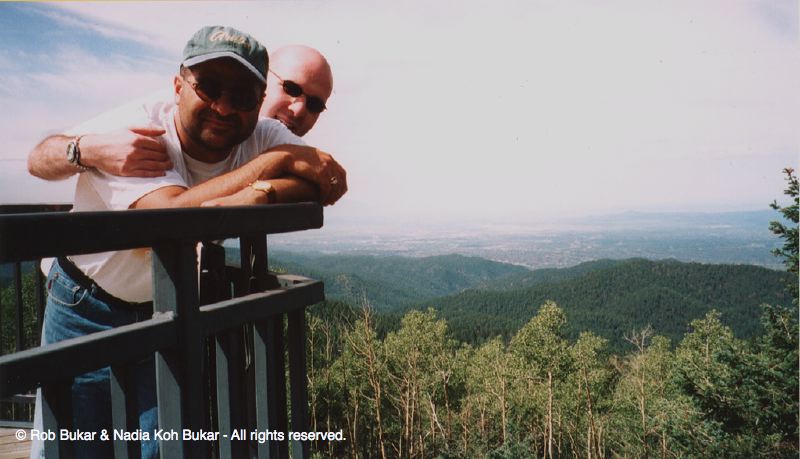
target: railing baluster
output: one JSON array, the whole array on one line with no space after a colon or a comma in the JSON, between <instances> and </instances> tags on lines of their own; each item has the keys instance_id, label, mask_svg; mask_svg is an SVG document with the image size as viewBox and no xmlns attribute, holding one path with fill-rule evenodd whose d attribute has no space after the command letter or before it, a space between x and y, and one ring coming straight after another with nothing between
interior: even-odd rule
<instances>
[{"instance_id":1,"label":"railing baluster","mask_svg":"<svg viewBox=\"0 0 800 459\"><path fill-rule=\"evenodd\" d=\"M219 334L216 338L216 366L218 423L220 458L236 458L245 457L247 453L247 441L234 441L230 438L233 430L244 428L244 414L243 383L244 369L242 355L243 336L239 328L229 332Z\"/></svg>"},{"instance_id":2,"label":"railing baluster","mask_svg":"<svg viewBox=\"0 0 800 459\"><path fill-rule=\"evenodd\" d=\"M15 307L16 329L15 337L16 345L16 351L18 352L22 350L24 337L23 330L23 299L21 265L20 261L14 264Z\"/></svg>"},{"instance_id":3,"label":"railing baluster","mask_svg":"<svg viewBox=\"0 0 800 459\"><path fill-rule=\"evenodd\" d=\"M3 330L2 297L3 286L0 282L0 355L5 354L5 348L3 344L4 343L3 336ZM2 267L2 264L0 264L0 267Z\"/></svg>"},{"instance_id":4,"label":"railing baluster","mask_svg":"<svg viewBox=\"0 0 800 459\"><path fill-rule=\"evenodd\" d=\"M234 281L234 296L237 297L248 294L251 290L252 268L253 240L252 236L242 236L240 239L240 269L238 278Z\"/></svg>"},{"instance_id":5,"label":"railing baluster","mask_svg":"<svg viewBox=\"0 0 800 459\"><path fill-rule=\"evenodd\" d=\"M270 392L276 390L271 386L275 383L270 377L268 369L268 326L266 322L261 321L253 324L254 346L254 369L256 413L256 427L259 432L270 431L274 429L270 413L275 410L271 407ZM278 442L271 440L258 444L258 459L278 458Z\"/></svg>"},{"instance_id":6,"label":"railing baluster","mask_svg":"<svg viewBox=\"0 0 800 459\"><path fill-rule=\"evenodd\" d=\"M301 308L288 314L288 346L291 394L292 419L291 427L294 432L304 432L308 430L308 402L306 368L306 356L305 347L306 343L305 324L305 310ZM303 459L309 457L309 443L295 439L292 445L293 459Z\"/></svg>"},{"instance_id":7,"label":"railing baluster","mask_svg":"<svg viewBox=\"0 0 800 459\"><path fill-rule=\"evenodd\" d=\"M55 439L51 441L44 441L44 449L45 455L48 459L73 458L72 442L60 440L59 429L66 429L72 432L72 395L71 391L72 379L42 386L42 418L44 431L55 432Z\"/></svg>"},{"instance_id":8,"label":"railing baluster","mask_svg":"<svg viewBox=\"0 0 800 459\"><path fill-rule=\"evenodd\" d=\"M139 426L135 369L134 364L120 364L111 366L110 385L110 392L112 408L112 429L120 430L126 432L135 432ZM115 459L135 459L141 456L139 441L126 441L122 439L113 439ZM113 431L108 434L114 438Z\"/></svg>"},{"instance_id":9,"label":"railing baluster","mask_svg":"<svg viewBox=\"0 0 800 459\"><path fill-rule=\"evenodd\" d=\"M178 345L176 349L157 353L156 366L160 428L173 430L181 434L181 428L196 432L202 429L204 423L203 411L205 404L203 393L202 364L204 348L202 331L197 319L199 303L197 288L197 266L196 243L181 242L153 247L154 307L156 312L175 312L178 322ZM206 457L208 452L203 442L161 441L161 458L194 457Z\"/></svg>"},{"instance_id":10,"label":"railing baluster","mask_svg":"<svg viewBox=\"0 0 800 459\"><path fill-rule=\"evenodd\" d=\"M273 389L268 393L269 401L269 429L288 434L287 407L285 369L283 315L267 320L268 340L267 361L268 385ZM288 439L284 437L284 441L277 442L277 457L288 457Z\"/></svg>"}]
</instances>

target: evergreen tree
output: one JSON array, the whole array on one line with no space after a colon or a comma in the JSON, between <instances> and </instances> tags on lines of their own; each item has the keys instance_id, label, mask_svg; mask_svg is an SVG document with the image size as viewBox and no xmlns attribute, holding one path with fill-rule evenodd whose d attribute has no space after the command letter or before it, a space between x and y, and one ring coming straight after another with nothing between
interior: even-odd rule
<instances>
[{"instance_id":1,"label":"evergreen tree","mask_svg":"<svg viewBox=\"0 0 800 459\"><path fill-rule=\"evenodd\" d=\"M782 248L777 248L772 251L775 255L784 259L784 263L790 273L794 274L793 278L789 281L788 288L794 299L794 304L798 305L798 269L800 265L800 260L798 257L798 245L799 241L798 226L798 211L800 200L797 177L793 168L785 168L784 171L788 185L784 193L792 199L791 203L785 207L780 206L775 200L770 206L781 213L785 221L790 222L794 224L787 225L780 220L772 221L769 227L772 232L784 240L784 244Z\"/></svg>"}]
</instances>

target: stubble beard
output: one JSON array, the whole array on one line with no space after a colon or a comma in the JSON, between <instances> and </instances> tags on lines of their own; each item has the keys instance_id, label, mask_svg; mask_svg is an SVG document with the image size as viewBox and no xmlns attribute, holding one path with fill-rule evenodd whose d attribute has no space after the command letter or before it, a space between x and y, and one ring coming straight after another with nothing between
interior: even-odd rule
<instances>
[{"instance_id":1,"label":"stubble beard","mask_svg":"<svg viewBox=\"0 0 800 459\"><path fill-rule=\"evenodd\" d=\"M241 120L236 116L221 117L207 110L204 110L195 117L193 124L185 125L186 132L192 143L208 152L218 154L221 160L228 155L233 148L245 140L248 136L243 136ZM211 120L219 120L225 123L229 123L229 126L220 125L216 125Z\"/></svg>"}]
</instances>

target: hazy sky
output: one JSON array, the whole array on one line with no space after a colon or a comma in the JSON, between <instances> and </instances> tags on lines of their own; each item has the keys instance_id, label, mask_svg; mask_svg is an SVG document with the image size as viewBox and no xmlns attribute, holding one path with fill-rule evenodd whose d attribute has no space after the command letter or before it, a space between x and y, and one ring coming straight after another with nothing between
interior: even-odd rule
<instances>
[{"instance_id":1,"label":"hazy sky","mask_svg":"<svg viewBox=\"0 0 800 459\"><path fill-rule=\"evenodd\" d=\"M26 176L26 154L45 134L57 132L135 97L169 87L186 40L202 25L230 25L253 34L271 50L288 43L306 43L327 54L335 74L335 91L314 131L306 137L310 143L333 153L347 169L351 192L326 215L339 219L381 218L494 220L508 216L527 219L636 210L650 211L764 209L785 188L780 169L798 164L800 106L797 1L673 1L637 0L620 2L562 1L480 2L372 2L364 1L242 2L0 4L0 105L5 113L0 132L0 202L71 201L72 182L49 184Z\"/></svg>"}]
</instances>

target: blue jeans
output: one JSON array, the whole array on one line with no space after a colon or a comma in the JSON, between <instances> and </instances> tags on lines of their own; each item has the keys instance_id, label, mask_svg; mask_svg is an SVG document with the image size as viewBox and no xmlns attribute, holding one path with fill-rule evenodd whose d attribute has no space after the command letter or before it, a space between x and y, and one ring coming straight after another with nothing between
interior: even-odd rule
<instances>
[{"instance_id":1,"label":"blue jeans","mask_svg":"<svg viewBox=\"0 0 800 459\"><path fill-rule=\"evenodd\" d=\"M48 294L42 332L42 345L82 336L148 319L152 313L107 304L94 296L95 288L82 288L63 269L55 260L47 280ZM76 376L72 386L73 431L97 432L94 441L73 441L75 458L113 457L113 432L111 423L110 368L106 367L85 374ZM154 358L150 357L135 364L135 373L140 429L145 432L150 432L150 440L141 442L142 458L154 458L158 456L158 443L153 436L158 424L156 402ZM37 397L33 429L43 430L41 403L41 392L37 390ZM33 441L30 458L44 458L43 441ZM105 441L100 440L100 433L104 428L112 439Z\"/></svg>"}]
</instances>

